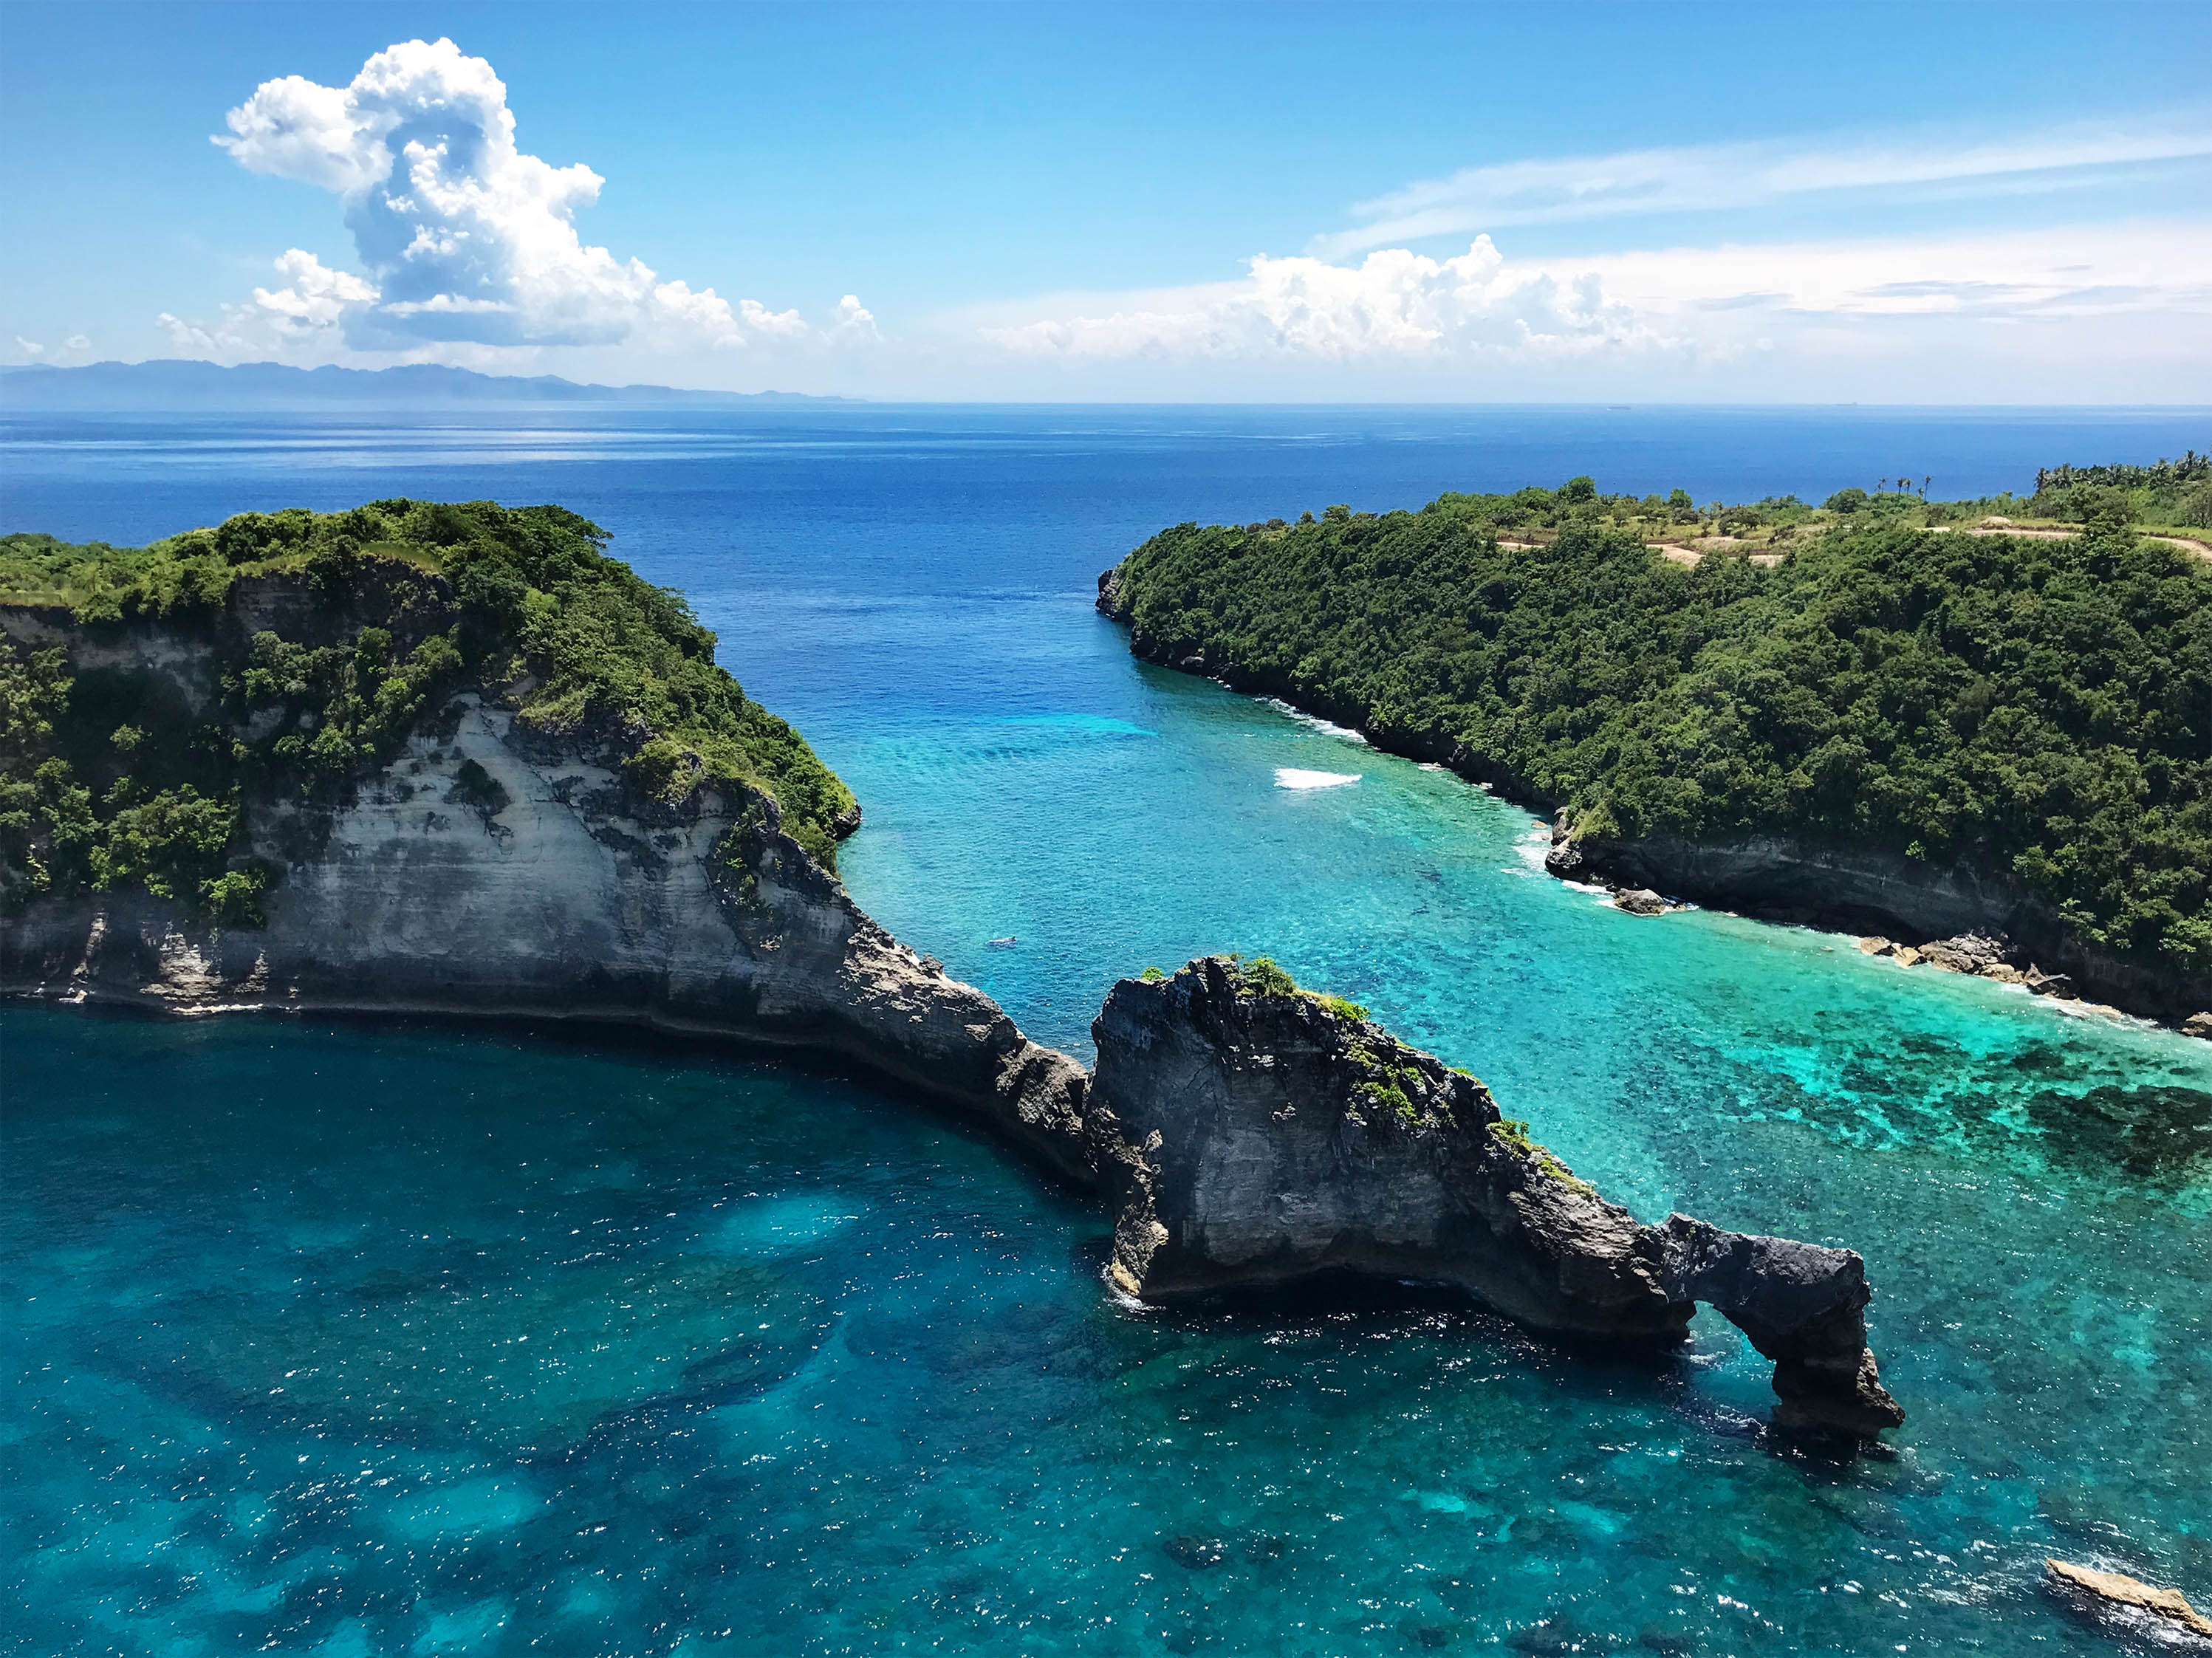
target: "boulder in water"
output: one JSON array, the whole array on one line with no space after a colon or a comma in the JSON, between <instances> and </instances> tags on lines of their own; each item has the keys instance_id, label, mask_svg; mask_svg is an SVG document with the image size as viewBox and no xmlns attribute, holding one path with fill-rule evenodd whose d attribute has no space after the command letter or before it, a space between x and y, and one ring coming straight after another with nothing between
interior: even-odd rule
<instances>
[{"instance_id":1,"label":"boulder in water","mask_svg":"<svg viewBox=\"0 0 2212 1658\"><path fill-rule=\"evenodd\" d=\"M2179 1589L2154 1588L2130 1576L2051 1558L2045 1558L2046 1584L2054 1592L2079 1609L2096 1614L2148 1617L2166 1634L2185 1633L2212 1643L2212 1621L2199 1614Z\"/></svg>"},{"instance_id":2,"label":"boulder in water","mask_svg":"<svg viewBox=\"0 0 2212 1658\"><path fill-rule=\"evenodd\" d=\"M1994 966L2017 965L2018 953L2009 940L1996 933L1968 932L1922 946L1922 957L1932 964L1947 970L1969 974L1984 973Z\"/></svg>"},{"instance_id":3,"label":"boulder in water","mask_svg":"<svg viewBox=\"0 0 2212 1658\"><path fill-rule=\"evenodd\" d=\"M1616 891L1613 897L1615 907L1629 914L1645 916L1664 914L1668 905L1658 893L1649 889L1628 889Z\"/></svg>"}]
</instances>

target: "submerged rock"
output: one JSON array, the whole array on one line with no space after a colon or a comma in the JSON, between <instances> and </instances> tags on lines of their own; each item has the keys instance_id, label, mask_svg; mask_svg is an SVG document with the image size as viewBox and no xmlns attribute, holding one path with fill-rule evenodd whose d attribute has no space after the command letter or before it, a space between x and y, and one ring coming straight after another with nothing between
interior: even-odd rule
<instances>
[{"instance_id":1,"label":"submerged rock","mask_svg":"<svg viewBox=\"0 0 2212 1658\"><path fill-rule=\"evenodd\" d=\"M1451 1285L1534 1329L1559 1334L1648 1344L1680 1343L1698 1300L1723 1311L1776 1366L1777 1423L1869 1435L1903 1420L1868 1350L1863 1310L1870 1296L1860 1256L1850 1251L1727 1231L1680 1215L1652 1228L1602 1197L1500 1111L1486 1086L1392 1037L1349 1005L1294 989L1279 974L1254 974L1233 958L1203 957L1166 980L1117 983L1093 1028L1098 1054L1088 1107L1133 1149L1129 1193L1116 1228L1110 1276L1127 1294L1158 1300L1352 1272Z\"/></svg>"},{"instance_id":2,"label":"submerged rock","mask_svg":"<svg viewBox=\"0 0 2212 1658\"><path fill-rule=\"evenodd\" d=\"M2199 1614L2179 1589L2154 1588L2130 1576L2051 1558L2045 1559L2047 1587L2080 1610L2096 1614L2115 1612L2145 1615L2170 1633L2185 1633L2212 1643L2212 1621Z\"/></svg>"}]
</instances>

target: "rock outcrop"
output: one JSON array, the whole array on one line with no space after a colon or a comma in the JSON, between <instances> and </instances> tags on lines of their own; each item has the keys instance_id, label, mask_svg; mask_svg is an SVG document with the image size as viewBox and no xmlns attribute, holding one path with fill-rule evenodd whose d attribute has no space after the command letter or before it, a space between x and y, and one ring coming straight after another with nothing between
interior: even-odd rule
<instances>
[{"instance_id":1,"label":"rock outcrop","mask_svg":"<svg viewBox=\"0 0 2212 1658\"><path fill-rule=\"evenodd\" d=\"M2086 994L2132 1011L2178 1021L2212 999L2212 985L2160 974L2084 942L2047 902L2011 879L1984 872L1967 859L1931 865L1877 847L1846 846L1782 834L1747 834L1702 841L1662 835L1621 841L1582 835L1563 813L1555 819L1546 867L1554 877L1624 889L1650 888L1759 917L1918 939L1913 959L2000 980L2017 972L2033 989L2067 997Z\"/></svg>"},{"instance_id":2,"label":"rock outcrop","mask_svg":"<svg viewBox=\"0 0 2212 1658\"><path fill-rule=\"evenodd\" d=\"M2187 1641L2192 1646L2212 1647L2212 1621L2197 1612L2180 1590L2152 1587L2131 1576L2046 1558L2045 1582L2051 1591L2076 1610L2096 1617L2136 1620L2136 1626Z\"/></svg>"},{"instance_id":3,"label":"rock outcrop","mask_svg":"<svg viewBox=\"0 0 2212 1658\"><path fill-rule=\"evenodd\" d=\"M1129 1195L1117 1224L1110 1274L1125 1292L1154 1300L1351 1272L1452 1285L1528 1327L1560 1335L1650 1345L1680 1342L1698 1300L1728 1315L1774 1363L1778 1423L1869 1435L1902 1421L1867 1345L1863 1309L1870 1295L1860 1257L1850 1251L1723 1231L1680 1215L1651 1228L1601 1197L1501 1112L1483 1084L1395 1039L1347 1006L1304 993L1272 993L1231 958L1208 957L1161 981L1125 981L1114 987L1093 1029L1098 1052L1089 1108L1137 1149Z\"/></svg>"},{"instance_id":4,"label":"rock outcrop","mask_svg":"<svg viewBox=\"0 0 2212 1658\"><path fill-rule=\"evenodd\" d=\"M450 696L418 722L398 755L333 805L276 796L247 801L252 851L283 873L264 896L265 926L226 930L143 890L41 898L0 924L0 993L196 1013L249 1010L483 1016L614 1023L808 1050L851 1061L972 1113L1060 1174L1089 1185L1097 1176L1081 1115L1086 1075L1075 1060L1030 1042L996 1004L897 941L860 911L839 883L781 830L775 802L745 789L703 785L674 807L640 791L586 732L554 738L526 730L493 694L475 687ZM17 610L0 610L0 624L30 644L63 642L93 664L157 665L202 717L218 718L215 639L147 623L95 637Z\"/></svg>"}]
</instances>

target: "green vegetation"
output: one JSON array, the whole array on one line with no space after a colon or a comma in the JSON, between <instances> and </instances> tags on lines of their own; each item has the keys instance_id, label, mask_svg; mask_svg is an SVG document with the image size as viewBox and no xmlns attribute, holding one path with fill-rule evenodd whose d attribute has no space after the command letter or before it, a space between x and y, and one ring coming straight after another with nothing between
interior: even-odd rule
<instances>
[{"instance_id":1,"label":"green vegetation","mask_svg":"<svg viewBox=\"0 0 2212 1658\"><path fill-rule=\"evenodd\" d=\"M1546 1175L1586 1193L1595 1193L1595 1187L1579 1178L1548 1148L1533 1140L1526 1121L1504 1118L1489 1125L1489 1133L1510 1150L1533 1159Z\"/></svg>"},{"instance_id":2,"label":"green vegetation","mask_svg":"<svg viewBox=\"0 0 2212 1658\"><path fill-rule=\"evenodd\" d=\"M1290 974L1270 957L1262 956L1248 959L1234 952L1227 959L1234 964L1246 988L1253 994L1273 997L1302 996L1320 1005L1336 1017L1358 1022L1368 1020L1370 1012L1364 1005L1337 995L1301 988ZM1148 982L1158 976L1157 969L1146 969L1145 975Z\"/></svg>"},{"instance_id":3,"label":"green vegetation","mask_svg":"<svg viewBox=\"0 0 2212 1658\"><path fill-rule=\"evenodd\" d=\"M1413 1096L1420 1090L1422 1078L1416 1068L1397 1066L1392 1059L1380 1055L1364 1041L1355 1041L1347 1048L1347 1055L1365 1074L1364 1078L1352 1088L1351 1096L1356 1114L1364 1119L1370 1111L1390 1114L1408 1126L1419 1126L1422 1117ZM1399 1051L1393 1043L1393 1055Z\"/></svg>"},{"instance_id":4,"label":"green vegetation","mask_svg":"<svg viewBox=\"0 0 2212 1658\"><path fill-rule=\"evenodd\" d=\"M2029 510L2051 518L2083 521L2117 515L2150 524L2175 525L2194 529L2212 527L2212 456L2197 455L2192 449L2178 461L2161 459L2151 466L2105 465L2077 468L2067 465L2039 471L2036 492Z\"/></svg>"},{"instance_id":5,"label":"green vegetation","mask_svg":"<svg viewBox=\"0 0 2212 1658\"><path fill-rule=\"evenodd\" d=\"M2162 970L2203 977L2212 965L2212 564L2101 513L2081 532L2042 539L1935 527L1956 507L1893 489L1814 509L1785 496L1742 509L1533 488L1508 495L1446 495L1418 513L1307 514L1299 523L1167 529L1129 556L1113 589L1140 653L1169 662L1200 651L1245 684L1288 695L1398 745L1440 754L1461 748L1474 769L1569 806L1581 832L1599 838L1774 829L1880 846L1929 861L1962 858L2015 877L2051 900L2083 938ZM1669 562L1645 537L1683 513L1753 539Z\"/></svg>"},{"instance_id":6,"label":"green vegetation","mask_svg":"<svg viewBox=\"0 0 2212 1658\"><path fill-rule=\"evenodd\" d=\"M139 549L69 544L40 534L0 537L0 605L63 607L95 631L154 620L201 634L223 658L219 708L193 708L164 675L106 668L72 675L59 649L23 651L0 641L0 902L13 911L36 894L142 886L234 925L252 922L271 870L243 855L242 806L256 791L331 800L394 752L435 699L471 683L509 701L524 725L548 733L582 732L609 750L641 791L672 805L703 782L742 785L776 799L786 830L833 869L837 820L852 796L787 725L751 701L714 659L714 640L680 598L604 555L605 532L566 509L384 500L341 513L250 513ZM300 582L315 600L302 638L245 630L232 600L240 582ZM463 771L455 798L491 813L507 803L482 768Z\"/></svg>"},{"instance_id":7,"label":"green vegetation","mask_svg":"<svg viewBox=\"0 0 2212 1658\"><path fill-rule=\"evenodd\" d=\"M1289 997L1299 994L1299 988L1291 975L1269 957L1261 955L1248 961L1234 956L1231 958L1237 963L1243 982L1254 994L1268 997Z\"/></svg>"}]
</instances>

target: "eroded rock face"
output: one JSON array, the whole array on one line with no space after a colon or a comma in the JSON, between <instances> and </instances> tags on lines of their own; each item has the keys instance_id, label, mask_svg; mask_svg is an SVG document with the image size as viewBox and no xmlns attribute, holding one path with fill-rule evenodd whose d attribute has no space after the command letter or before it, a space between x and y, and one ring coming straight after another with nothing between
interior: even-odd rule
<instances>
[{"instance_id":1,"label":"eroded rock face","mask_svg":"<svg viewBox=\"0 0 2212 1658\"><path fill-rule=\"evenodd\" d=\"M1869 1295L1860 1258L1853 1252L1724 1231L1680 1216L1655 1229L1602 1198L1502 1114L1486 1086L1349 1012L1308 993L1268 994L1232 960L1212 957L1155 983L1126 980L1115 987L1093 1028L1098 1054L1089 1108L1135 1149L1129 1195L1117 1225L1111 1275L1131 1295L1164 1299L1348 1271L1452 1285L1538 1331L1644 1343L1678 1343L1699 1299L1728 1315L1776 1365L1778 1422L1869 1434L1903 1420L1867 1349L1863 1311Z\"/></svg>"},{"instance_id":2,"label":"eroded rock face","mask_svg":"<svg viewBox=\"0 0 2212 1658\"><path fill-rule=\"evenodd\" d=\"M1020 1148L1086 1186L1098 1177L1083 1114L1086 1073L1070 1058L1031 1042L994 1002L884 932L780 826L775 803L757 793L703 786L675 808L640 794L584 734L553 738L525 731L495 698L468 691L425 716L393 762L360 781L343 806L264 800L248 806L252 850L284 871L264 900L265 927L223 931L143 891L41 899L0 924L0 993L198 1013L250 1010L491 1015L623 1023L838 1054L980 1115ZM179 682L194 683L193 663L179 662Z\"/></svg>"},{"instance_id":3,"label":"eroded rock face","mask_svg":"<svg viewBox=\"0 0 2212 1658\"><path fill-rule=\"evenodd\" d=\"M1767 1236L1728 1232L1678 1213L1651 1232L1661 1284L1680 1303L1705 1302L1737 1325L1763 1356L1775 1362L1772 1386L1781 1401L1775 1419L1783 1425L1829 1428L1863 1435L1902 1424L1903 1412L1881 1384L1876 1361L1868 1345L1863 1310L1872 1296L1857 1253Z\"/></svg>"}]
</instances>

